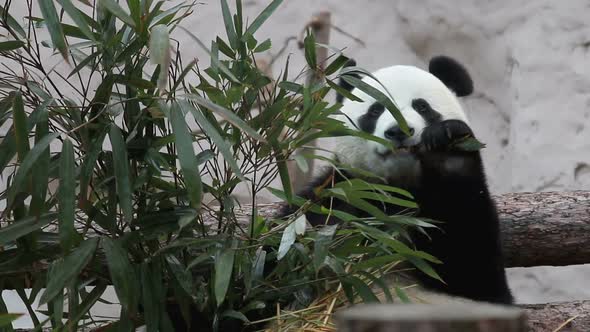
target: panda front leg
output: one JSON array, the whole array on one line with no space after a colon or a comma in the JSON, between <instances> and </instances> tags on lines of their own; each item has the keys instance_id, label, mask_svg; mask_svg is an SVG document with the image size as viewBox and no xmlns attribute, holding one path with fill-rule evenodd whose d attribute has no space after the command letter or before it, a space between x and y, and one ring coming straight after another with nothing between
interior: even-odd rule
<instances>
[{"instance_id":1,"label":"panda front leg","mask_svg":"<svg viewBox=\"0 0 590 332\"><path fill-rule=\"evenodd\" d=\"M473 132L465 122L458 120L446 120L431 124L423 130L421 137L421 147L417 155L420 162L421 173L419 183L414 193L419 207L418 216L441 221L440 229L430 232L428 237L416 233L414 240L416 246L421 250L431 253L444 263L434 267L446 284L430 278L421 276L425 285L444 292L476 300L496 303L511 304L513 300L506 279L500 241L499 221L494 203L488 191L484 169L479 151L461 151L455 144L458 140L468 137L473 137Z\"/></svg>"}]
</instances>

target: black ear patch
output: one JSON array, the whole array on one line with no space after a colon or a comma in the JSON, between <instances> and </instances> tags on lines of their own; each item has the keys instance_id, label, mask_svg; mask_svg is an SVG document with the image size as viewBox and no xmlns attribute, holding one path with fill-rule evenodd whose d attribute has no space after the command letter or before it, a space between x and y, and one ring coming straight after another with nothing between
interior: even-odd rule
<instances>
[{"instance_id":1,"label":"black ear patch","mask_svg":"<svg viewBox=\"0 0 590 332\"><path fill-rule=\"evenodd\" d=\"M470 95L473 91L473 82L466 68L453 58L446 56L435 56L430 60L429 67L429 72L438 78L450 89L455 92L457 96L461 97Z\"/></svg>"},{"instance_id":2,"label":"black ear patch","mask_svg":"<svg viewBox=\"0 0 590 332\"><path fill-rule=\"evenodd\" d=\"M354 87L342 79L339 80L339 85L343 88L350 92ZM356 66L356 62L354 59L350 59L344 64L343 68L354 66ZM342 103L345 97L341 94L337 92L336 98L336 102L338 103ZM360 75L351 73L346 75L354 76L360 79Z\"/></svg>"}]
</instances>

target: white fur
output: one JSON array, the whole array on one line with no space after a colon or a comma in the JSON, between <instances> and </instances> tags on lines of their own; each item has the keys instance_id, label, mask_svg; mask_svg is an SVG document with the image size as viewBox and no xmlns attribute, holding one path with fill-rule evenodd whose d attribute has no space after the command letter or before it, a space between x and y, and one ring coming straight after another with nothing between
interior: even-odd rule
<instances>
[{"instance_id":1,"label":"white fur","mask_svg":"<svg viewBox=\"0 0 590 332\"><path fill-rule=\"evenodd\" d=\"M380 81L381 85L372 78L367 76L362 80L391 97L410 127L415 130L414 135L405 141L411 145L417 144L426 125L425 121L412 107L412 100L420 98L426 100L432 108L442 115L442 120L458 119L468 123L465 113L455 94L450 90L436 77L428 72L413 66L397 65L380 69L372 74ZM417 160L407 153L400 153L384 159L379 154L387 153L387 147L380 143L356 137L343 137L336 146L335 152L340 161L353 167L368 170L383 178L405 180L414 176L418 176L419 165ZM345 116L341 116L341 120L345 122L350 129L357 129L358 120L376 100L358 89L354 89L353 94L364 101L358 102L345 99L341 111ZM383 138L386 130L397 124L390 112L386 110L378 119L373 135Z\"/></svg>"}]
</instances>

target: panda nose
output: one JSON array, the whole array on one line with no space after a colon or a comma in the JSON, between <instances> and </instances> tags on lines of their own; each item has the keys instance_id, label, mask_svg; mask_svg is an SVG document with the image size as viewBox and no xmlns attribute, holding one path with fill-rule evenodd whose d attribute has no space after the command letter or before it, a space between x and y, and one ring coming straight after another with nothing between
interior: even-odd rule
<instances>
[{"instance_id":1,"label":"panda nose","mask_svg":"<svg viewBox=\"0 0 590 332\"><path fill-rule=\"evenodd\" d=\"M401 129L399 126L394 126L385 131L384 136L388 139L392 141L401 142L407 138L413 135L415 131L414 128L408 128L410 135L410 136L406 135Z\"/></svg>"}]
</instances>

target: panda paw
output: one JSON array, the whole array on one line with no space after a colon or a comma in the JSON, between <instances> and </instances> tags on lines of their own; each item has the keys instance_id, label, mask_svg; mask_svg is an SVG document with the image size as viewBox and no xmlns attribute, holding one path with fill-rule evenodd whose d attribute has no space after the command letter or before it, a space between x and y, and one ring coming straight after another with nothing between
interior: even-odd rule
<instances>
[{"instance_id":1,"label":"panda paw","mask_svg":"<svg viewBox=\"0 0 590 332\"><path fill-rule=\"evenodd\" d=\"M454 150L454 143L457 143L467 138L473 138L474 136L470 127L464 122L460 120L456 120L447 120L435 123L425 128L422 133L421 138L422 145L426 151L445 151Z\"/></svg>"}]
</instances>

